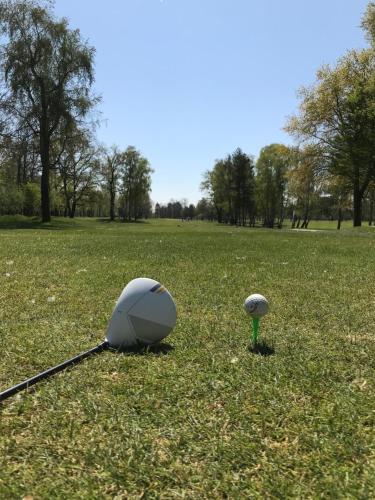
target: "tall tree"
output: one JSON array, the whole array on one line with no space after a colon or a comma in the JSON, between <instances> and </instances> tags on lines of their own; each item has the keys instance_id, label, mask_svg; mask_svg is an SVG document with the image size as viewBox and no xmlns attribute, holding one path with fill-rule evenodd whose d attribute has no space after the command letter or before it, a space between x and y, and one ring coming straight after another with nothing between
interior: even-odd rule
<instances>
[{"instance_id":1,"label":"tall tree","mask_svg":"<svg viewBox=\"0 0 375 500\"><path fill-rule=\"evenodd\" d=\"M343 212L349 208L351 204L350 195L351 188L346 179L336 175L328 177L324 180L324 191L328 193L331 197L333 202L333 207L337 213L337 229L340 230L343 217Z\"/></svg>"},{"instance_id":2,"label":"tall tree","mask_svg":"<svg viewBox=\"0 0 375 500\"><path fill-rule=\"evenodd\" d=\"M60 176L65 203L64 215L74 219L77 206L94 188L98 181L99 163L98 150L93 143L93 139L86 130L76 130L64 140L64 145L62 150L58 157L57 163Z\"/></svg>"},{"instance_id":3,"label":"tall tree","mask_svg":"<svg viewBox=\"0 0 375 500\"><path fill-rule=\"evenodd\" d=\"M148 160L142 156L140 152L130 145L123 154L123 169L122 173L123 179L123 185L122 189L124 201L124 219L129 221L132 220L137 220L140 216L141 208L147 200L147 196L151 189L151 174L153 171L150 166Z\"/></svg>"},{"instance_id":4,"label":"tall tree","mask_svg":"<svg viewBox=\"0 0 375 500\"><path fill-rule=\"evenodd\" d=\"M303 219L301 228L307 228L309 223L311 209L318 198L321 191L321 186L320 177L321 177L319 148L308 146L303 149L293 151L292 156L293 165L287 173L288 187L288 193L293 203L293 222L292 227L294 228L296 223L299 228L301 219Z\"/></svg>"},{"instance_id":5,"label":"tall tree","mask_svg":"<svg viewBox=\"0 0 375 500\"><path fill-rule=\"evenodd\" d=\"M5 41L1 49L3 78L7 86L7 111L17 118L19 124L31 131L38 140L38 146L41 164L41 210L42 220L47 223L50 219L50 181L51 159L51 142L64 121L66 124L81 121L97 101L90 93L90 88L93 81L93 65L94 49L81 39L80 30L70 30L66 19L55 20L51 11L36 0L0 1L0 28Z\"/></svg>"},{"instance_id":6,"label":"tall tree","mask_svg":"<svg viewBox=\"0 0 375 500\"><path fill-rule=\"evenodd\" d=\"M370 182L375 179L375 150L374 146L375 128L375 55L374 44L375 4L371 1L363 23L373 47L360 51L351 51L338 61L336 67L324 66L317 73L317 83L309 88L303 88L300 92L301 102L299 115L289 118L286 130L298 138L301 142L317 144L323 148L330 160L325 163L329 175L338 175L350 182L353 199L353 226L360 226L362 219L362 201Z\"/></svg>"},{"instance_id":7,"label":"tall tree","mask_svg":"<svg viewBox=\"0 0 375 500\"><path fill-rule=\"evenodd\" d=\"M273 228L277 219L278 227L282 227L284 216L285 195L287 180L287 173L291 163L292 153L289 148L281 144L273 144L262 148L256 166L257 174L256 178L257 200L258 207L262 214L263 218L263 226Z\"/></svg>"},{"instance_id":8,"label":"tall tree","mask_svg":"<svg viewBox=\"0 0 375 500\"><path fill-rule=\"evenodd\" d=\"M252 158L244 153L239 147L232 155L231 160L233 168L232 167L234 199L233 205L235 223L245 226L247 217L252 215L255 207L254 198L255 187L254 172L254 164Z\"/></svg>"},{"instance_id":9,"label":"tall tree","mask_svg":"<svg viewBox=\"0 0 375 500\"><path fill-rule=\"evenodd\" d=\"M228 193L230 192L230 178L228 174L230 167L230 161L228 157L224 160L217 160L212 170L209 170L205 172L203 180L201 184L201 190L207 192L207 193L215 208L218 222L222 223L225 217L230 210L230 201Z\"/></svg>"},{"instance_id":10,"label":"tall tree","mask_svg":"<svg viewBox=\"0 0 375 500\"><path fill-rule=\"evenodd\" d=\"M201 185L201 189L207 192L216 210L218 222L228 221L232 224L240 224L245 225L247 219L252 218L254 210L254 166L253 159L244 153L238 147L232 155L228 155L225 159L217 160L212 170L205 173L203 181Z\"/></svg>"},{"instance_id":11,"label":"tall tree","mask_svg":"<svg viewBox=\"0 0 375 500\"><path fill-rule=\"evenodd\" d=\"M367 9L364 16L363 17L362 22L362 26L365 31L366 35L366 37L374 49L375 47L375 2L371 1L368 5Z\"/></svg>"},{"instance_id":12,"label":"tall tree","mask_svg":"<svg viewBox=\"0 0 375 500\"><path fill-rule=\"evenodd\" d=\"M119 150L117 146L113 145L110 150L105 151L104 157L102 161L102 175L104 180L104 184L109 196L110 220L114 222L115 216L115 203L124 162L124 153Z\"/></svg>"}]
</instances>

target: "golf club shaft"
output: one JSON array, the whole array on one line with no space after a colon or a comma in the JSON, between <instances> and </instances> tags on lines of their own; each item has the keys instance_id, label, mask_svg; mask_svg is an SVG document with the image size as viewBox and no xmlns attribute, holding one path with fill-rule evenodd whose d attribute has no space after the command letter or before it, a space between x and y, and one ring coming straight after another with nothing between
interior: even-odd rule
<instances>
[{"instance_id":1,"label":"golf club shaft","mask_svg":"<svg viewBox=\"0 0 375 500\"><path fill-rule=\"evenodd\" d=\"M70 366L74 365L80 362L84 359L90 356L101 352L109 347L109 344L106 340L97 346L70 359L43 372L31 378L0 393L0 402L17 393L32 386L41 380L53 375L65 369Z\"/></svg>"}]
</instances>

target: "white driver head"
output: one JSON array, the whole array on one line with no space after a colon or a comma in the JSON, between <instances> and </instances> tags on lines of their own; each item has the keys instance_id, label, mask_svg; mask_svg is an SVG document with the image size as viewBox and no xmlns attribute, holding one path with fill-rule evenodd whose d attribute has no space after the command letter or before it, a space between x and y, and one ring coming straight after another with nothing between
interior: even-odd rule
<instances>
[{"instance_id":1,"label":"white driver head","mask_svg":"<svg viewBox=\"0 0 375 500\"><path fill-rule=\"evenodd\" d=\"M172 297L166 288L156 281L148 278L138 278L131 281L123 290L117 302L107 329L106 339L111 347L118 348L143 344L149 345L159 342L171 332L175 325L177 316L175 303Z\"/></svg>"}]
</instances>

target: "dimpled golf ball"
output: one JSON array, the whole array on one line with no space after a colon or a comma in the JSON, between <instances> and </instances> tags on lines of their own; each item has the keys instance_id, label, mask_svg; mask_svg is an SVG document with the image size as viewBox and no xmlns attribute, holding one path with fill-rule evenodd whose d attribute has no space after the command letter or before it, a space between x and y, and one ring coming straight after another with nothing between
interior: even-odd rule
<instances>
[{"instance_id":1,"label":"dimpled golf ball","mask_svg":"<svg viewBox=\"0 0 375 500\"><path fill-rule=\"evenodd\" d=\"M254 318L259 318L263 316L267 313L269 309L269 305L267 299L263 296L259 294L253 294L246 298L244 304L244 308L247 313Z\"/></svg>"}]
</instances>

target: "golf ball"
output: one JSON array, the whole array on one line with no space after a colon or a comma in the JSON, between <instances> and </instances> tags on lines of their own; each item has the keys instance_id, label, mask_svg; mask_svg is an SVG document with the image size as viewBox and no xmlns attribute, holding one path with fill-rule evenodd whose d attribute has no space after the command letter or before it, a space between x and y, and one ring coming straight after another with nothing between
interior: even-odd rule
<instances>
[{"instance_id":1,"label":"golf ball","mask_svg":"<svg viewBox=\"0 0 375 500\"><path fill-rule=\"evenodd\" d=\"M263 296L259 294L253 294L246 298L244 304L244 308L246 312L250 315L255 318L259 318L263 316L267 313L269 309L269 305L267 299Z\"/></svg>"}]
</instances>

